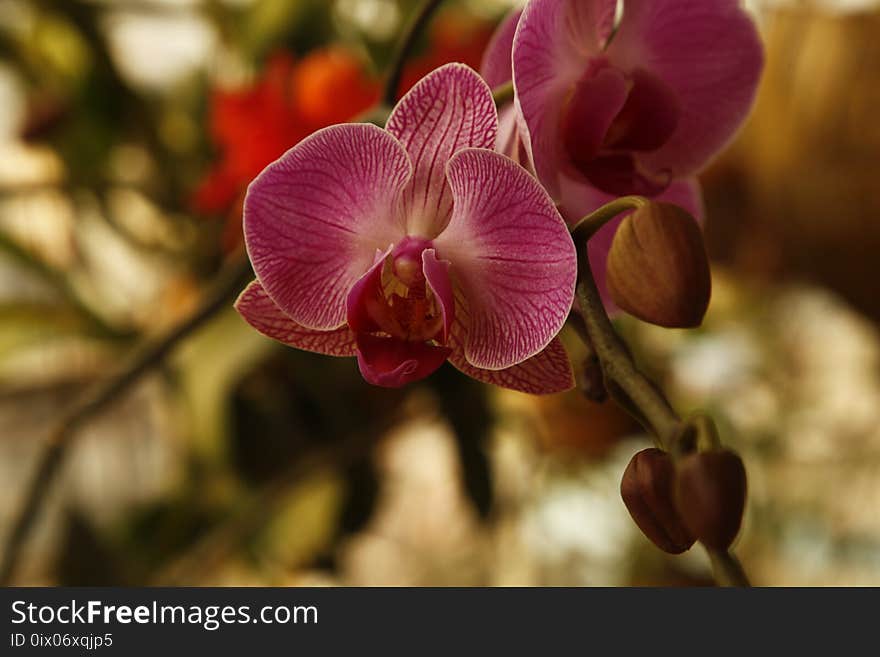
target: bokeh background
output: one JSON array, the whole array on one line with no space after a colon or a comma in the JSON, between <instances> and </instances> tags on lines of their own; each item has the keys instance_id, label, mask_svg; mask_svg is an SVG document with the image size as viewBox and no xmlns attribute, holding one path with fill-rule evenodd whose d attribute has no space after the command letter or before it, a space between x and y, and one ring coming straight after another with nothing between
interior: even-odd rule
<instances>
[{"instance_id":1,"label":"bokeh background","mask_svg":"<svg viewBox=\"0 0 880 657\"><path fill-rule=\"evenodd\" d=\"M365 385L351 359L337 360L287 349L257 335L229 308L189 339L159 368L79 433L25 551L15 582L28 584L347 585L701 585L711 583L707 560L699 548L676 558L661 553L636 531L618 495L619 478L630 456L649 441L614 405L589 403L579 391L541 399L483 386L446 367L421 385L393 392ZM241 255L241 198L248 181L266 164L317 127L354 118L375 103L391 50L416 3L399 0L0 0L0 539L6 535L47 436L85 389L114 372L139 342L159 334L190 314L225 267ZM707 240L713 261L714 293L709 315L699 331L668 331L623 318L618 323L643 365L661 381L680 410L706 409L719 420L724 440L741 452L749 472L750 499L737 551L755 583L770 585L880 585L880 30L878 2L776 2L751 2L766 40L767 66L755 111L735 143L703 176L708 211ZM503 0L447 1L405 69L402 90L442 62L463 61L476 67L494 25L513 3Z\"/></svg>"}]
</instances>

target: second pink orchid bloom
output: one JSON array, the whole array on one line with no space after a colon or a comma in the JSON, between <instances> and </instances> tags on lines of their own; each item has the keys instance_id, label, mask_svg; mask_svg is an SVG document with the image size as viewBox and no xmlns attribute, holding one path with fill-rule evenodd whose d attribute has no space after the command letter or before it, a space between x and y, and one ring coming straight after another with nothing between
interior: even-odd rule
<instances>
[{"instance_id":1,"label":"second pink orchid bloom","mask_svg":"<svg viewBox=\"0 0 880 657\"><path fill-rule=\"evenodd\" d=\"M524 9L512 13L499 27L485 55L481 72L493 88L513 79L517 104L502 112L501 150L532 168L571 223L617 197L630 194L644 195L682 206L699 219L702 215L701 193L695 175L727 144L744 120L754 99L763 64L763 52L756 26L737 0L623 0L619 24L615 25L618 0L529 0ZM606 225L588 244L596 280L604 291L605 261L618 221Z\"/></svg>"},{"instance_id":2,"label":"second pink orchid bloom","mask_svg":"<svg viewBox=\"0 0 880 657\"><path fill-rule=\"evenodd\" d=\"M336 125L304 139L251 183L245 202L244 226L247 249L257 277L235 304L244 319L265 335L302 349L337 356L356 356L365 380L381 386L399 386L427 377L447 360L463 372L482 381L532 393L560 392L573 386L571 367L557 336L570 310L576 278L576 252L565 224L549 196L533 177L508 158L495 152L498 120L490 89L476 73L462 65L446 65L427 76L404 97L391 114L385 130L366 124Z\"/></svg>"}]
</instances>

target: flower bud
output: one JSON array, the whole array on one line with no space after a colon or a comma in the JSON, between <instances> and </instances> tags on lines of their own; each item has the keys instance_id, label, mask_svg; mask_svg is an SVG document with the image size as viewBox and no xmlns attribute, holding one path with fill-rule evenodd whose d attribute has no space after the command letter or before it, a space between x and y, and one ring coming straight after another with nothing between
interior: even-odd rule
<instances>
[{"instance_id":1,"label":"flower bud","mask_svg":"<svg viewBox=\"0 0 880 657\"><path fill-rule=\"evenodd\" d=\"M680 516L689 530L708 547L723 550L728 548L739 532L745 504L747 486L745 469L742 461L738 455L728 449L716 449L711 451L692 453L679 460L675 488L675 500Z\"/></svg>"},{"instance_id":2,"label":"flower bud","mask_svg":"<svg viewBox=\"0 0 880 657\"><path fill-rule=\"evenodd\" d=\"M671 554L679 554L689 549L695 540L683 523L676 510L673 499L675 468L670 455L654 447L642 451L633 456L624 473L621 483L621 496L631 516L639 528L657 547Z\"/></svg>"},{"instance_id":3,"label":"flower bud","mask_svg":"<svg viewBox=\"0 0 880 657\"><path fill-rule=\"evenodd\" d=\"M711 278L707 256L700 228L695 219L682 209L672 204L651 202L624 218L614 238L607 260L607 282L611 297L621 309L647 322L669 328L690 328L699 326L707 309L711 292Z\"/></svg>"}]
</instances>

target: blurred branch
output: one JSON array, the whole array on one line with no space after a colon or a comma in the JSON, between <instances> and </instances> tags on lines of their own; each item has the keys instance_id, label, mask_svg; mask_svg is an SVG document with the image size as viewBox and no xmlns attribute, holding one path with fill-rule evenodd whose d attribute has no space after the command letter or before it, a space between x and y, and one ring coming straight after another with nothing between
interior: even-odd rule
<instances>
[{"instance_id":1,"label":"blurred branch","mask_svg":"<svg viewBox=\"0 0 880 657\"><path fill-rule=\"evenodd\" d=\"M118 329L110 325L87 304L79 295L77 291L63 272L57 270L41 259L25 249L9 236L0 231L0 250L41 278L53 287L71 307L75 309L93 328L106 337L115 338L132 338L133 332Z\"/></svg>"},{"instance_id":2,"label":"blurred branch","mask_svg":"<svg viewBox=\"0 0 880 657\"><path fill-rule=\"evenodd\" d=\"M389 107L394 106L397 100L397 94L405 63L420 36L435 12L441 4L443 0L425 0L420 8L416 11L412 21L407 28L392 58L382 97L382 102Z\"/></svg>"},{"instance_id":3,"label":"blurred branch","mask_svg":"<svg viewBox=\"0 0 880 657\"><path fill-rule=\"evenodd\" d=\"M170 15L191 15L200 10L200 5L193 5L186 3L171 3L159 1L141 0L127 0L123 3L108 3L95 0L84 0L83 4L90 6L93 10L102 11L116 11L165 16Z\"/></svg>"},{"instance_id":4,"label":"blurred branch","mask_svg":"<svg viewBox=\"0 0 880 657\"><path fill-rule=\"evenodd\" d=\"M575 229L576 244L583 244L583 248L579 250L577 296L583 316L587 337L599 360L609 392L618 400L622 407L643 424L652 434L658 447L673 454L677 453L675 447L683 428L683 423L659 387L638 369L627 347L615 330L606 312L592 273L585 241L581 239L585 235ZM719 551L707 547L716 581L724 586L750 586L747 576L736 558L728 551Z\"/></svg>"},{"instance_id":5,"label":"blurred branch","mask_svg":"<svg viewBox=\"0 0 880 657\"><path fill-rule=\"evenodd\" d=\"M252 275L249 263L242 258L229 266L223 271L213 289L194 313L162 337L148 343L136 351L129 362L116 374L90 391L64 418L49 438L25 493L23 502L6 539L0 567L0 585L8 585L13 577L22 549L31 529L40 514L67 450L82 427L126 392L146 374L157 367L188 337L209 320L227 307Z\"/></svg>"}]
</instances>

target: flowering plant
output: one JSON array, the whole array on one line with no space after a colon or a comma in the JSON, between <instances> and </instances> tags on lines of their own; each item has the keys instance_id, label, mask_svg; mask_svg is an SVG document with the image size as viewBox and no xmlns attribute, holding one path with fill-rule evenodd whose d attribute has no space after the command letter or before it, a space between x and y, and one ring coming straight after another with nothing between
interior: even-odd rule
<instances>
[{"instance_id":1,"label":"flowering plant","mask_svg":"<svg viewBox=\"0 0 880 657\"><path fill-rule=\"evenodd\" d=\"M573 296L576 271L576 252L562 218L542 188L525 170L494 150L498 121L490 89L471 68L449 64L428 75L402 99L389 118L387 131L368 124L334 125L301 142L268 168L252 183L245 201L245 242L258 279L237 302L238 310L254 328L294 346L331 355L356 355L363 378L377 385L398 386L426 377L447 360L474 378L530 392L555 392L572 387L572 375L564 350L554 338L567 317Z\"/></svg>"},{"instance_id":2,"label":"flowering plant","mask_svg":"<svg viewBox=\"0 0 880 657\"><path fill-rule=\"evenodd\" d=\"M710 293L709 270L695 216L703 214L695 174L732 136L752 104L762 64L762 50L754 24L734 0L695 2L628 0L619 21L613 0L532 0L502 23L483 58L483 80L467 66L450 64L428 74L391 110L385 129L368 124L331 125L298 143L251 182L243 208L246 247L257 278L241 295L235 307L256 330L292 346L333 356L356 356L362 377L378 386L397 387L426 378L446 361L479 380L530 393L558 392L573 386L572 369L557 334L571 313L589 348L595 350L605 388L654 434L660 450L637 453L625 474L621 493L636 523L661 549L680 553L698 539L707 546L726 581L743 584L745 576L726 550L738 532L745 498L745 473L738 455L722 449L710 419L681 420L655 386L636 369L605 314L609 290L620 307L645 320L674 328L700 324ZM500 125L495 105L511 90L514 105L502 108ZM628 222L620 240L613 239L621 220Z\"/></svg>"}]
</instances>

